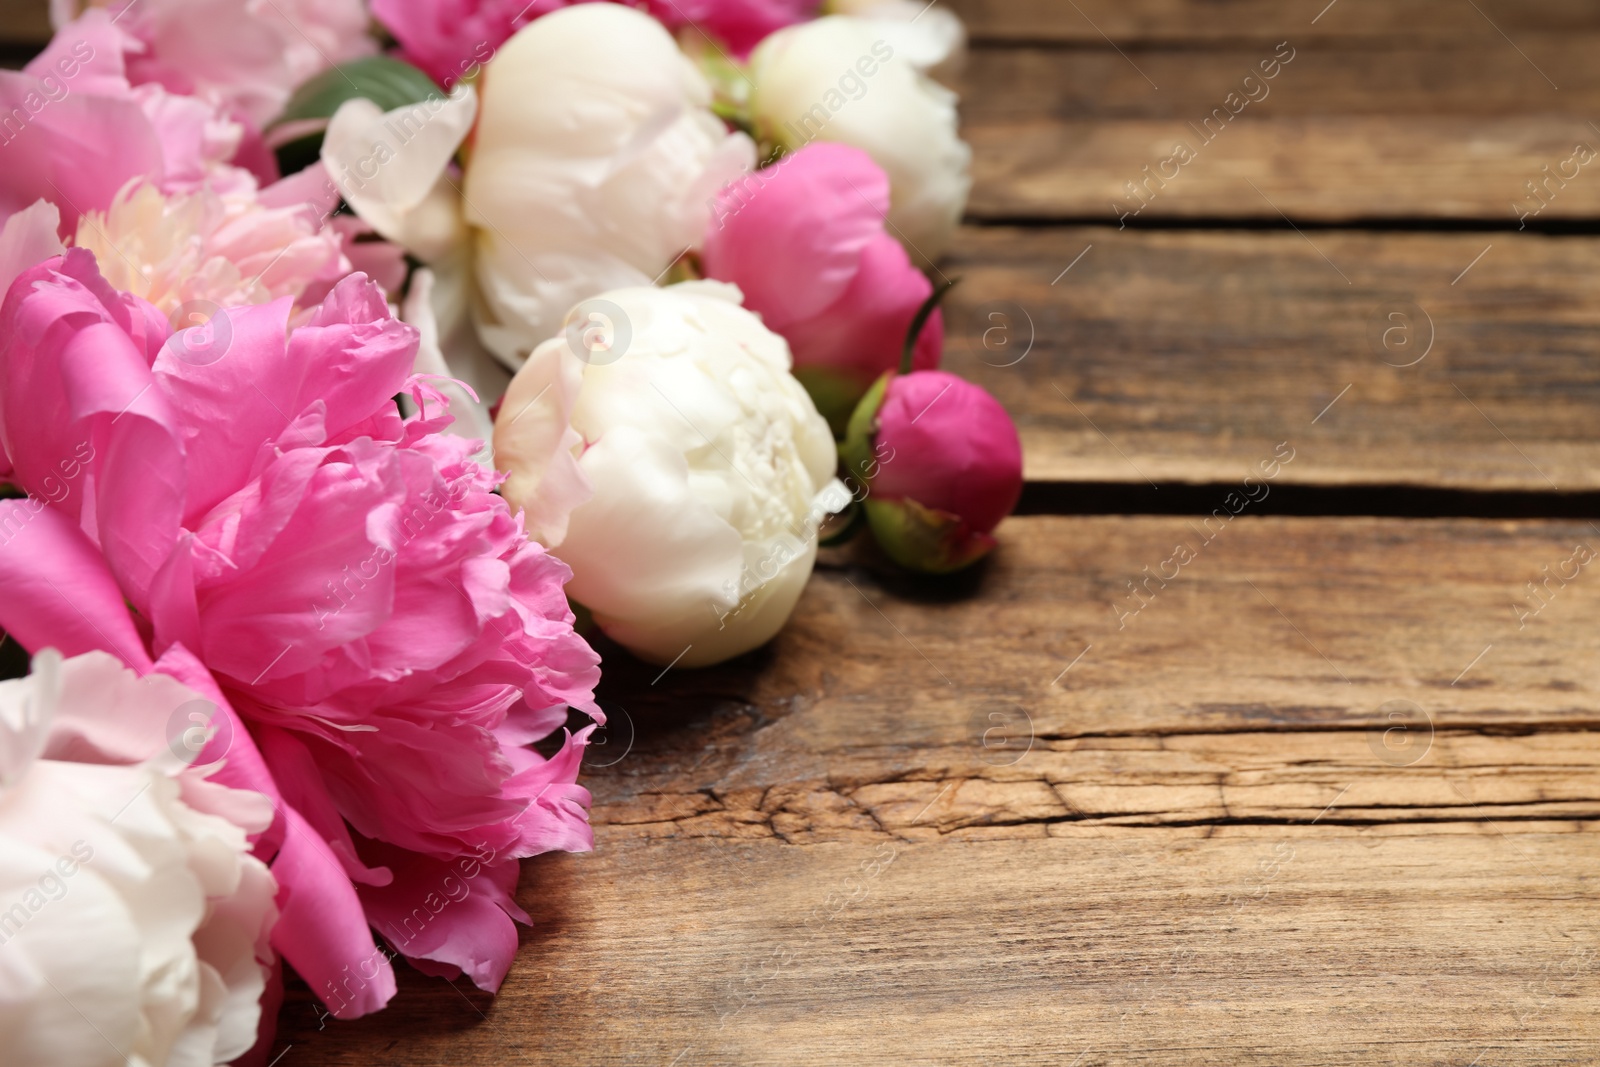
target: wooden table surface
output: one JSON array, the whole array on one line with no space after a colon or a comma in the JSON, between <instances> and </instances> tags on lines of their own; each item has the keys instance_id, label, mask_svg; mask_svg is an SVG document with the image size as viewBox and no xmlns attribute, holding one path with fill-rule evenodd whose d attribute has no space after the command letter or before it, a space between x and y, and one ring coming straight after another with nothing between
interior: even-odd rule
<instances>
[{"instance_id":1,"label":"wooden table surface","mask_svg":"<svg viewBox=\"0 0 1600 1067\"><path fill-rule=\"evenodd\" d=\"M943 270L966 279L951 296L947 366L991 388L1020 422L1032 485L986 566L948 582L911 581L859 550L826 553L792 623L767 649L715 670L658 672L607 646L603 701L614 720L589 767L597 850L527 862L518 900L536 920L497 999L402 969L400 994L384 1014L325 1027L306 988L292 985L279 1034L280 1067L396 1065L1269 1064L1595 1064L1600 993L1600 631L1600 425L1600 172L1546 181L1600 139L1600 4L1574 0L942 0L966 18L974 42L963 85L964 131L976 150L971 216ZM1292 53L1275 78L1207 143L1194 130L1264 61ZM0 41L35 44L42 4L3 0ZM1135 201L1126 187L1172 155L1176 139L1196 150L1177 176Z\"/></svg>"}]
</instances>

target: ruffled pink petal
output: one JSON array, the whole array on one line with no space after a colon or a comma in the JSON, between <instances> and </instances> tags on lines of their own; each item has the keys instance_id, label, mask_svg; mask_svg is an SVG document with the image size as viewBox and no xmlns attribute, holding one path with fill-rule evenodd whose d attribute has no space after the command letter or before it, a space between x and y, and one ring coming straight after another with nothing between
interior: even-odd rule
<instances>
[{"instance_id":1,"label":"ruffled pink petal","mask_svg":"<svg viewBox=\"0 0 1600 1067\"><path fill-rule=\"evenodd\" d=\"M286 454L263 473L259 497L237 502L237 513L228 502L201 527L200 538L231 558L235 565L199 582L198 597L205 660L212 669L249 688L306 671L337 671L337 664L364 652L344 648L378 628L392 613L396 569L380 562L393 548L381 517L405 498L397 458L391 453L379 453L369 441L364 449L300 450Z\"/></svg>"},{"instance_id":2,"label":"ruffled pink petal","mask_svg":"<svg viewBox=\"0 0 1600 1067\"><path fill-rule=\"evenodd\" d=\"M358 894L332 849L293 808L284 808L288 829L271 870L279 883L280 920L274 929L272 944L337 1018L350 1019L384 1008L396 990L394 974L386 953L374 943Z\"/></svg>"},{"instance_id":3,"label":"ruffled pink petal","mask_svg":"<svg viewBox=\"0 0 1600 1067\"><path fill-rule=\"evenodd\" d=\"M320 771L310 753L300 741L285 730L269 726L258 726L256 735L264 755L272 765L275 779L287 803L293 806L328 844L353 882L374 886L386 886L394 879L392 873L385 867L369 867L360 859L348 828L327 791Z\"/></svg>"},{"instance_id":4,"label":"ruffled pink petal","mask_svg":"<svg viewBox=\"0 0 1600 1067\"><path fill-rule=\"evenodd\" d=\"M31 499L0 501L0 626L30 653L52 646L68 657L93 650L106 651L137 670L149 670L151 663L120 591L102 557L73 521L42 501Z\"/></svg>"},{"instance_id":5,"label":"ruffled pink petal","mask_svg":"<svg viewBox=\"0 0 1600 1067\"><path fill-rule=\"evenodd\" d=\"M122 76L121 54L125 39L102 11L93 11L74 23L74 31L57 34L49 48L22 72L0 70L0 150L5 151L5 166L0 168L0 216L21 210L42 196L60 207L64 237L73 230L81 213L105 208L122 185L136 176L152 176L159 180L165 169L161 140L146 118L140 102L132 97Z\"/></svg>"},{"instance_id":6,"label":"ruffled pink petal","mask_svg":"<svg viewBox=\"0 0 1600 1067\"><path fill-rule=\"evenodd\" d=\"M590 851L593 847L593 832L587 818L592 796L587 789L575 783L589 736L597 726L591 725L568 737L561 750L547 761L526 748L516 751L518 762L526 765L505 786L506 795L527 797L529 804L516 821L519 838L515 856L524 857L557 850L575 852Z\"/></svg>"},{"instance_id":7,"label":"ruffled pink petal","mask_svg":"<svg viewBox=\"0 0 1600 1067\"><path fill-rule=\"evenodd\" d=\"M364 887L360 893L372 923L398 951L413 961L434 961L446 973L465 973L481 990L497 992L518 948L514 920L530 921L513 900L520 866L514 860L494 859L493 850L484 846L447 862L373 842L366 849L396 872L394 883L384 888Z\"/></svg>"},{"instance_id":8,"label":"ruffled pink petal","mask_svg":"<svg viewBox=\"0 0 1600 1067\"><path fill-rule=\"evenodd\" d=\"M333 441L386 404L392 410L392 397L403 392L417 353L418 337L416 330L390 316L383 290L365 275L353 274L338 282L308 322L296 328L289 339L285 370L293 375L298 407L316 398L325 404L328 438Z\"/></svg>"},{"instance_id":9,"label":"ruffled pink petal","mask_svg":"<svg viewBox=\"0 0 1600 1067\"><path fill-rule=\"evenodd\" d=\"M284 298L265 305L221 309L206 326L179 331L163 348L154 365L154 373L178 423L188 463L189 487L184 521L191 525L225 497L239 490L249 478L255 458L263 443L276 439L303 407L293 381L285 381L285 344L291 300Z\"/></svg>"},{"instance_id":10,"label":"ruffled pink petal","mask_svg":"<svg viewBox=\"0 0 1600 1067\"><path fill-rule=\"evenodd\" d=\"M502 784L511 771L501 757L497 739L488 730L467 726L447 728L394 716L372 716L362 724L376 729L356 733L310 723L300 736L316 760L343 815L360 835L388 841L405 849L443 856L455 855L473 843L483 842L509 854L517 838L510 825L523 813L526 803L502 794Z\"/></svg>"},{"instance_id":11,"label":"ruffled pink petal","mask_svg":"<svg viewBox=\"0 0 1600 1067\"><path fill-rule=\"evenodd\" d=\"M828 368L865 389L882 374L899 366L904 339L917 311L933 290L930 280L913 266L900 242L881 230L862 252L857 273L838 300L816 316L790 324L785 330L797 368ZM914 369L930 369L938 365L943 347L943 313L937 309L925 324L914 351Z\"/></svg>"},{"instance_id":12,"label":"ruffled pink petal","mask_svg":"<svg viewBox=\"0 0 1600 1067\"><path fill-rule=\"evenodd\" d=\"M782 334L790 323L814 316L839 298L856 274L863 249L882 232L890 195L887 176L864 151L842 144L816 141L765 169L743 176L720 192L701 254L707 276L736 283L744 293L746 306L761 313L767 326Z\"/></svg>"},{"instance_id":13,"label":"ruffled pink petal","mask_svg":"<svg viewBox=\"0 0 1600 1067\"><path fill-rule=\"evenodd\" d=\"M60 261L52 260L23 274L13 285L0 312L0 391L0 434L20 485L83 521L134 607L144 610L151 581L175 544L185 488L185 469L170 407L150 372L145 350L129 333L142 314L131 301L105 288L90 253L72 248ZM53 328L64 317L74 322L75 330Z\"/></svg>"}]
</instances>

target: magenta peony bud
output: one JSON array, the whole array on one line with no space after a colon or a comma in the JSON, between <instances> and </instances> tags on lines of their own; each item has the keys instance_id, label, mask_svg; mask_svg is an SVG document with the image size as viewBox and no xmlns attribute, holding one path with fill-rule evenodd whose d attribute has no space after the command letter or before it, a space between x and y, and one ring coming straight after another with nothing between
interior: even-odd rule
<instances>
[{"instance_id":1,"label":"magenta peony bud","mask_svg":"<svg viewBox=\"0 0 1600 1067\"><path fill-rule=\"evenodd\" d=\"M890 557L911 568L937 574L961 569L985 555L997 543L990 533L1016 505L1022 486L1022 452L1016 428L1004 408L984 389L943 371L918 371L903 375L884 375L870 390L854 413L842 451L850 476L865 490L864 507L875 537Z\"/></svg>"}]
</instances>

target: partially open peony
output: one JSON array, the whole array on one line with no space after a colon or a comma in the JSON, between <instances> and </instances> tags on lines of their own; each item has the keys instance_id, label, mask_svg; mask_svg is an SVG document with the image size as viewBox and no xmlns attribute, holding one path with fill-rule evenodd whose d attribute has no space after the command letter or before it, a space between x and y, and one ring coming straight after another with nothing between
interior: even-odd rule
<instances>
[{"instance_id":1,"label":"partially open peony","mask_svg":"<svg viewBox=\"0 0 1600 1067\"><path fill-rule=\"evenodd\" d=\"M524 536L520 521L492 491L498 477L471 459L476 443L439 432L449 419L435 392L411 378L417 332L392 318L379 290L361 274L343 279L302 326L289 330L290 299L220 311L208 325L174 333L151 304L108 287L87 250L74 249L19 276L0 307L0 436L11 481L29 497L0 502L0 626L29 649L108 650L136 670L171 673L220 707L227 760L216 780L267 794L279 816L256 844L282 886L274 946L341 1018L381 1008L395 989L392 972L368 925L430 973L465 974L485 989L497 988L515 952L517 858L552 849L589 848L588 793L574 784L585 738L580 734L547 761L526 745L562 727L569 704L591 712L598 658L575 633L563 590L567 569ZM469 877L471 894L434 915L428 903L445 877ZM423 411L403 420L392 398L409 391Z\"/></svg>"},{"instance_id":2,"label":"partially open peony","mask_svg":"<svg viewBox=\"0 0 1600 1067\"><path fill-rule=\"evenodd\" d=\"M495 423L496 463L509 474L503 491L512 504L526 509L532 533L560 550L575 572L569 590L609 636L649 661L690 666L712 664L762 645L779 630L795 606L815 562L817 523L849 498L834 474L837 456L829 428L790 371L787 345L740 304L737 288L714 282L689 282L662 289L643 287L612 291L577 305L564 334L539 346L512 382Z\"/></svg>"},{"instance_id":3,"label":"partially open peony","mask_svg":"<svg viewBox=\"0 0 1600 1067\"><path fill-rule=\"evenodd\" d=\"M0 1026L9 1067L120 1067L129 1063L199 1067L231 1062L254 1045L270 954L265 938L275 916L273 881L265 866L250 854L246 835L264 831L273 819L267 798L207 781L211 768L191 768L174 755L170 727L191 707L207 705L198 694L161 673L140 678L106 653L92 652L66 660L48 649L36 656L32 676L0 683Z\"/></svg>"}]
</instances>

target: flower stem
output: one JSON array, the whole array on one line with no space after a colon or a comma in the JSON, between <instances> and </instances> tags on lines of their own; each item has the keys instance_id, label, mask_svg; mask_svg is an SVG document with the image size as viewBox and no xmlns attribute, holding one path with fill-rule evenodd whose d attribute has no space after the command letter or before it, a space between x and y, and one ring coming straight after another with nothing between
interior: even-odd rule
<instances>
[{"instance_id":1,"label":"flower stem","mask_svg":"<svg viewBox=\"0 0 1600 1067\"><path fill-rule=\"evenodd\" d=\"M936 286L930 295L918 309L909 327L904 344L898 373L902 375L910 373L913 367L914 350L921 333L934 310L940 303L947 292L962 279L958 278L953 280L947 280Z\"/></svg>"}]
</instances>

